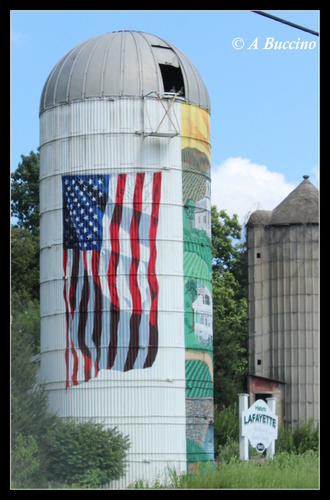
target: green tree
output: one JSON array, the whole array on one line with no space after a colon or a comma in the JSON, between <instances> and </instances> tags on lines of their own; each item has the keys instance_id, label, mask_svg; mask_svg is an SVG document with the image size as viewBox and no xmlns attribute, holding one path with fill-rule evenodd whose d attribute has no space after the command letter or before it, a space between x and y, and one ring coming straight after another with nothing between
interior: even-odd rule
<instances>
[{"instance_id":1,"label":"green tree","mask_svg":"<svg viewBox=\"0 0 330 500\"><path fill-rule=\"evenodd\" d=\"M212 207L212 254L213 260L212 269L218 269L221 275L223 270L228 270L234 273L242 256L242 251L241 244L238 243L234 244L233 240L241 240L241 227L238 221L238 217L235 213L231 219L224 209L218 212L217 208L214 204Z\"/></svg>"},{"instance_id":2,"label":"green tree","mask_svg":"<svg viewBox=\"0 0 330 500\"><path fill-rule=\"evenodd\" d=\"M11 287L12 293L19 293L23 298L34 300L39 300L39 231L37 228L32 234L28 229L12 226L11 231Z\"/></svg>"},{"instance_id":3,"label":"green tree","mask_svg":"<svg viewBox=\"0 0 330 500\"><path fill-rule=\"evenodd\" d=\"M16 342L15 334L21 337L19 338L24 338L24 342L27 342L33 355L39 352L40 348L40 308L39 301L35 299L32 300L24 295L15 292L12 293L11 306L11 325L13 337L12 338L13 342Z\"/></svg>"},{"instance_id":4,"label":"green tree","mask_svg":"<svg viewBox=\"0 0 330 500\"><path fill-rule=\"evenodd\" d=\"M31 311L22 304L15 303L11 313L12 317L11 334L11 460L12 486L19 488L29 488L41 486L46 479L49 456L47 438L47 433L55 425L56 419L55 415L51 414L48 408L47 397L44 391L37 386L37 368L31 360L34 351L32 339L33 335L28 331L35 319L31 319Z\"/></svg>"},{"instance_id":5,"label":"green tree","mask_svg":"<svg viewBox=\"0 0 330 500\"><path fill-rule=\"evenodd\" d=\"M17 223L18 227L24 228L33 233L38 232L39 224L39 168L40 164L39 157L39 152L35 154L32 150L29 156L20 155L22 160L15 171L11 175L11 214L18 219Z\"/></svg>"},{"instance_id":6,"label":"green tree","mask_svg":"<svg viewBox=\"0 0 330 500\"><path fill-rule=\"evenodd\" d=\"M39 299L39 198L39 153L35 153L31 151L29 156L21 155L22 160L19 164L15 172L11 173L11 216L17 218L17 224L11 226L11 282L12 292L19 293L22 297L32 299L30 300Z\"/></svg>"},{"instance_id":7,"label":"green tree","mask_svg":"<svg viewBox=\"0 0 330 500\"><path fill-rule=\"evenodd\" d=\"M227 407L237 402L237 394L245 390L248 364L247 359L247 301L246 296L247 272L246 245L239 241L241 237L241 227L235 214L231 219L224 210L218 211L214 205L212 211L212 249L213 263L212 267L213 295L213 353L214 375L214 400L218 408Z\"/></svg>"}]
</instances>

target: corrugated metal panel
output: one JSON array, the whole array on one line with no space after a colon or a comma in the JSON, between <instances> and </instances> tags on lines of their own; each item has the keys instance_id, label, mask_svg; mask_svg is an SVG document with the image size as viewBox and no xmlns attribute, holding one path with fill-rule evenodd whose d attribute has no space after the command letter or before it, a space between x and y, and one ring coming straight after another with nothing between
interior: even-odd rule
<instances>
[{"instance_id":1,"label":"corrugated metal panel","mask_svg":"<svg viewBox=\"0 0 330 500\"><path fill-rule=\"evenodd\" d=\"M161 167L167 165L181 170L180 143L180 137L172 138L171 147L167 147L167 142L160 142L157 137L144 138L143 134L150 130L144 128L143 121L144 106L143 101L128 99L120 99L113 101L89 101L73 104L46 111L41 117L41 131L45 127L46 132L41 133L41 167L40 176L41 180L48 175L53 176L54 170L59 169L81 172L90 168L97 168L100 173L109 167L118 169L123 168ZM159 102L153 100L146 105L151 123L158 125L164 116L165 112ZM63 117L64 129L54 136L54 118L60 111ZM174 103L172 107L173 119L177 125L180 121L180 103ZM171 131L171 124L167 117L161 125Z\"/></svg>"},{"instance_id":2,"label":"corrugated metal panel","mask_svg":"<svg viewBox=\"0 0 330 500\"><path fill-rule=\"evenodd\" d=\"M142 100L119 99L115 101L90 101L49 109L41 115L40 173L41 251L40 257L41 303L41 364L40 379L48 390L50 406L63 417L72 416L81 420L91 418L110 426L116 426L125 434L129 434L132 445L128 455L129 471L126 479L116 484L123 487L134 480L145 479L151 482L155 479L156 469L160 474L169 462L182 471L186 471L186 425L184 318L183 287L182 196L181 148L180 138L166 139L144 137L141 133ZM157 247L156 270L159 288L158 313L159 346L156 360L151 368L123 372L122 368L107 370L101 369L96 378L66 389L67 373L66 369L67 327L64 285L71 276L64 276L63 251L63 225L62 176L75 174L87 175L108 173L116 178L119 173L127 173L127 183L140 171L162 171L162 186L157 233ZM125 342L118 347L118 360L127 353L129 333ZM128 319L125 329L129 332L130 307L127 303L122 309L124 318L126 310ZM100 283L107 283L107 266L99 273ZM123 268L118 274L118 282L129 279ZM148 234L148 227L142 218L140 234ZM129 227L130 217L124 214L122 224ZM76 275L83 277L85 268L81 265ZM92 277L90 277L90 297L94 294ZM152 212L144 197L146 214ZM89 302L86 309L90 313L94 308ZM144 280L139 267L138 280ZM122 236L121 245L129 242ZM178 104L176 111L180 115L180 108ZM80 367L84 362L80 356Z\"/></svg>"}]
</instances>

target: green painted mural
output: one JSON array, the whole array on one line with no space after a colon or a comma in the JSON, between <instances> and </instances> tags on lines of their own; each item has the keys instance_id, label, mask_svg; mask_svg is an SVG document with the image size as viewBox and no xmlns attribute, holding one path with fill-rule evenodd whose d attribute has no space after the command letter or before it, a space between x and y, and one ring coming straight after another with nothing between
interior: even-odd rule
<instances>
[{"instance_id":1,"label":"green painted mural","mask_svg":"<svg viewBox=\"0 0 330 500\"><path fill-rule=\"evenodd\" d=\"M186 393L187 463L188 471L196 461L205 462L214 459L213 379L212 277L211 214L210 153L209 115L205 109L186 104L182 106L181 120L182 150L182 190L183 212L183 242L184 248L183 261L184 283L184 325L186 357Z\"/></svg>"}]
</instances>

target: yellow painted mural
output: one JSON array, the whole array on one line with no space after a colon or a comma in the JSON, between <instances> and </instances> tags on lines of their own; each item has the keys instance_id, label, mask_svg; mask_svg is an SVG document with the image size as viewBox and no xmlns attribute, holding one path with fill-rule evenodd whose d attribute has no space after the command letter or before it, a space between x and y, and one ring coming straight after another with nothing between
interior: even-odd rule
<instances>
[{"instance_id":1,"label":"yellow painted mural","mask_svg":"<svg viewBox=\"0 0 330 500\"><path fill-rule=\"evenodd\" d=\"M207 156L210 165L211 148L210 139L210 114L204 109L184 102L181 107L181 144L182 150L188 147L192 148L196 148Z\"/></svg>"}]
</instances>

